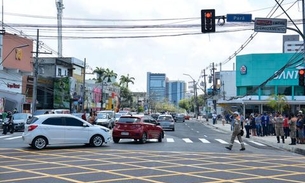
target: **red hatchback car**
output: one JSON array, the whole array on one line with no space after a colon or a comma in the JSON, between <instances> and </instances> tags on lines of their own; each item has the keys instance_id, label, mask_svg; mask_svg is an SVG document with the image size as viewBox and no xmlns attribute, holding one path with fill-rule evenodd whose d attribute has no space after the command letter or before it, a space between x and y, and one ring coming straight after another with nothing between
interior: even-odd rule
<instances>
[{"instance_id":1,"label":"red hatchback car","mask_svg":"<svg viewBox=\"0 0 305 183\"><path fill-rule=\"evenodd\" d=\"M150 116L146 115L127 115L125 116L121 116L117 122L116 123L113 129L112 136L114 143L118 143L121 139L135 139L133 140L138 141L141 143L146 143L147 139L158 139L158 142L162 142L162 140L164 137L164 132L162 128L157 121Z\"/></svg>"}]
</instances>

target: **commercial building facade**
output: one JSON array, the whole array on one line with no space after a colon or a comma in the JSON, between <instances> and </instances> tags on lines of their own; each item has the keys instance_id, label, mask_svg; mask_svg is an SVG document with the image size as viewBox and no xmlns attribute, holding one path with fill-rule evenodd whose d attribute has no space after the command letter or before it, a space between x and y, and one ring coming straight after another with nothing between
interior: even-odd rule
<instances>
[{"instance_id":1,"label":"commercial building facade","mask_svg":"<svg viewBox=\"0 0 305 183\"><path fill-rule=\"evenodd\" d=\"M170 103L175 104L173 105L178 106L180 100L184 99L185 98L186 88L186 83L183 81L169 81L167 82L166 83L166 97Z\"/></svg>"},{"instance_id":2,"label":"commercial building facade","mask_svg":"<svg viewBox=\"0 0 305 183\"><path fill-rule=\"evenodd\" d=\"M237 96L218 100L218 104L226 104L234 106L246 114L248 113L257 112L261 113L270 110L267 104L269 100L267 99L272 95L284 95L286 98L292 112L299 110L305 107L304 86L299 86L298 79L298 68L303 62L303 54L299 53L271 53L269 54L253 54L241 55L236 57L236 79L235 83L236 91L236 95ZM223 84L228 87L230 85L234 86L234 83L229 83Z\"/></svg>"}]
</instances>

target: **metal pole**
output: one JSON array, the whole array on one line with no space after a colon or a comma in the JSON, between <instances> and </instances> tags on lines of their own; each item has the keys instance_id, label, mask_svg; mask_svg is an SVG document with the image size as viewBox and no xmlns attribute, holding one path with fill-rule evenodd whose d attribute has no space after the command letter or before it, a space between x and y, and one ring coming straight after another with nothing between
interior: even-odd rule
<instances>
[{"instance_id":1,"label":"metal pole","mask_svg":"<svg viewBox=\"0 0 305 183\"><path fill-rule=\"evenodd\" d=\"M86 58L84 58L84 62L83 75L83 90L82 105L82 112L86 111L85 110L84 101L85 103L86 92L85 79L86 79L85 75L86 77ZM87 102L88 104L88 101Z\"/></svg>"},{"instance_id":2,"label":"metal pole","mask_svg":"<svg viewBox=\"0 0 305 183\"><path fill-rule=\"evenodd\" d=\"M304 0L302 0L302 8L303 6L302 15L303 29L303 35L305 34L305 26L304 22L305 18L305 5ZM303 37L303 55L304 53L303 57L304 57L303 63L305 63L305 41L304 36Z\"/></svg>"},{"instance_id":3,"label":"metal pole","mask_svg":"<svg viewBox=\"0 0 305 183\"><path fill-rule=\"evenodd\" d=\"M212 64L213 79L213 105L215 113L216 111L216 91L217 93L216 87L216 83L215 72L214 61Z\"/></svg>"},{"instance_id":4,"label":"metal pole","mask_svg":"<svg viewBox=\"0 0 305 183\"><path fill-rule=\"evenodd\" d=\"M36 54L33 66L34 67L33 70L33 77L34 75L33 82L33 88L32 105L32 115L36 110L37 93L37 92L38 72L38 65L39 65L38 61L39 45L39 29L37 29L37 33L36 46Z\"/></svg>"}]
</instances>

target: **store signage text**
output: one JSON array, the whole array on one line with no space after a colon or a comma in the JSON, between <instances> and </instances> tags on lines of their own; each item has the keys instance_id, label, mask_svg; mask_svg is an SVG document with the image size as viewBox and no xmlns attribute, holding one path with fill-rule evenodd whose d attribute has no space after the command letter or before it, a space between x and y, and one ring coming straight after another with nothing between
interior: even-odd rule
<instances>
[{"instance_id":1,"label":"store signage text","mask_svg":"<svg viewBox=\"0 0 305 183\"><path fill-rule=\"evenodd\" d=\"M11 83L7 83L7 87L10 88L18 88L19 89L20 88L20 84Z\"/></svg>"},{"instance_id":2,"label":"store signage text","mask_svg":"<svg viewBox=\"0 0 305 183\"><path fill-rule=\"evenodd\" d=\"M297 79L298 77L298 71L297 70L293 71L284 71L278 76L273 79L281 79L285 80L290 79Z\"/></svg>"}]
</instances>

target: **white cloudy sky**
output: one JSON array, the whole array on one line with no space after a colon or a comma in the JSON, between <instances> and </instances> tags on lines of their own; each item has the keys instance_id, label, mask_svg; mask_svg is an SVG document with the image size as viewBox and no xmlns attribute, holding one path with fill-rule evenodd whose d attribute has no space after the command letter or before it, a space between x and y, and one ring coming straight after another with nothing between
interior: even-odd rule
<instances>
[{"instance_id":1,"label":"white cloudy sky","mask_svg":"<svg viewBox=\"0 0 305 183\"><path fill-rule=\"evenodd\" d=\"M131 25L181 25L200 24L200 9L215 9L217 16L229 14L245 13L252 14L252 20L256 17L287 18L280 8L274 13L270 14L276 4L275 0L168 0L63 0L64 7L63 14L63 26L85 26L80 31L72 28L63 30L63 57L75 57L82 60L86 58L89 66L93 68L99 67L108 68L117 73L118 77L128 74L135 78L135 84L130 86L131 91L146 92L146 72L165 73L170 80L183 80L187 82L191 79L182 73L187 73L197 80L204 68L209 75L209 67L212 62L216 64L222 63L243 45L253 32L253 24L247 23L226 23L225 25L216 27L217 34L201 34L200 27L168 28L146 28L142 29L128 28L100 28L93 31L87 26L98 25L102 26L109 25L114 26ZM32 25L57 25L57 11L55 3L58 0L2 0L4 9L3 19L5 24L15 25L14 29L19 30L30 36L35 37L37 28ZM282 34L277 33L260 33L238 54L282 52ZM297 20L302 19L302 5L301 1L294 3L298 0L284 0L282 5L292 19ZM47 46L57 51L56 29L40 28L41 41ZM141 38L127 38L135 36L168 35L173 35L182 33L193 34L182 36L151 37ZM235 62L235 57L232 60L223 65L223 70L232 70ZM26 24L27 27L16 27L21 24ZM287 30L287 35L296 33ZM75 36L70 39L66 39L67 36ZM92 39L83 38L88 36ZM53 36L48 38L45 36Z\"/></svg>"}]
</instances>

